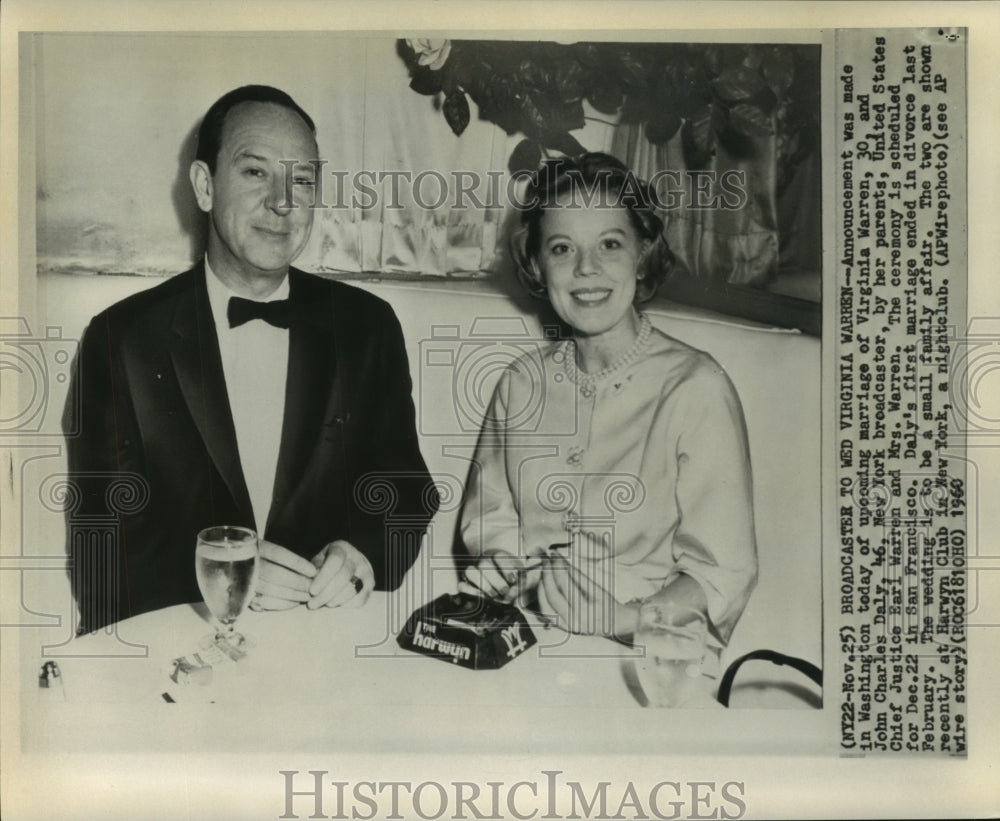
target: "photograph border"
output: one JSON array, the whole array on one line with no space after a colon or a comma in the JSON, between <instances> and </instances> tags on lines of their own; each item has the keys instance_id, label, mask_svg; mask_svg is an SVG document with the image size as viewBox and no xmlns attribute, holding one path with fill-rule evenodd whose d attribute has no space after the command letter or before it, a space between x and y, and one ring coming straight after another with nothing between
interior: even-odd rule
<instances>
[{"instance_id":1,"label":"photograph border","mask_svg":"<svg viewBox=\"0 0 1000 821\"><path fill-rule=\"evenodd\" d=\"M278 818L286 811L287 772L324 772L327 779L352 784L373 781L432 783L544 782L553 771L584 786L587 796L604 781L619 789L668 781L687 785L689 817L712 817L701 784L742 786L721 817L987 817L1000 811L996 781L998 712L990 702L990 683L1000 656L999 632L986 626L970 631L969 752L967 759L876 756L848 759L837 754L839 719L836 692L827 687L824 710L795 720L830 739L824 752L809 739L797 750L780 727L789 712L735 718L725 753L709 754L702 747L668 756L505 753L497 754L407 750L352 753L342 745L330 750L308 738L298 750L204 755L193 742L188 752L138 754L97 749L83 738L78 750L41 754L21 750L20 649L15 630L4 628L0 730L4 734L1 807L5 818L79 817L88 818L206 816L218 818ZM198 20L199 31L262 30L278 21L281 27L401 36L429 32L523 35L558 32L561 39L582 39L610 31L629 33L684 28L670 33L687 40L779 20L784 28L824 33L824 56L834 28L957 26L968 28L968 212L989 227L1000 208L996 146L998 120L992 88L1000 63L992 44L1000 41L1000 4L855 3L654 3L536 2L480 3L290 3L277 10L271 3L130 3L102 2L14 2L0 10L0 100L4 109L0 122L0 235L19 239L0 243L0 317L34 316L34 187L24 184L18 118L32 102L18 81L18 36L21 31L181 31L180 20ZM1000 244L991 230L971 230L967 234L970 319L1000 317L1000 289L991 282ZM836 659L838 644L830 632L834 580L828 572L835 545L824 544L825 661ZM985 500L1000 475L997 452L976 451L979 494ZM833 300L824 299L824 398L832 385ZM210 705L182 705L171 731L182 732L214 718ZM1000 529L1000 513L984 508L969 511L984 542ZM975 567L979 600L997 593L997 565ZM824 127L824 205L833 201L832 137ZM264 718L276 729L294 719L294 710L278 706ZM0 573L4 601L20 593L17 573ZM0 517L0 537L5 545L20 542L9 515ZM99 734L102 720L120 720L96 704L86 725ZM829 247L824 254L824 296L830 294L834 271ZM824 543L836 532L835 515L824 499ZM836 213L824 208L824 235L834 236ZM19 493L11 479L0 503L15 506ZM824 442L823 480L832 475L832 449ZM833 78L824 74L824 99L831 99ZM783 740L770 755L768 732ZM565 19L588 22L568 31Z\"/></svg>"}]
</instances>

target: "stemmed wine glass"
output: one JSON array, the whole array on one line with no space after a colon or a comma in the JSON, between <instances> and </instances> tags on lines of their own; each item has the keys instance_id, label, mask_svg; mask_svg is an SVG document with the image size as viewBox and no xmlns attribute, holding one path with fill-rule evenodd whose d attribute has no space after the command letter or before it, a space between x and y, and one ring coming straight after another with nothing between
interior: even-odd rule
<instances>
[{"instance_id":1,"label":"stemmed wine glass","mask_svg":"<svg viewBox=\"0 0 1000 821\"><path fill-rule=\"evenodd\" d=\"M635 663L640 682L651 706L660 707L680 707L696 704L703 695L701 680L707 640L707 621L704 613L694 608L672 602L646 602L640 607L638 627L634 639L635 646L645 648L644 657Z\"/></svg>"},{"instance_id":2,"label":"stemmed wine glass","mask_svg":"<svg viewBox=\"0 0 1000 821\"><path fill-rule=\"evenodd\" d=\"M198 534L196 552L196 574L199 587L206 605L218 624L214 639L215 643L224 642L237 649L247 643L246 637L235 631L235 624L253 595L256 583L259 559L259 547L257 534L248 528L235 526L216 526L204 529Z\"/></svg>"}]
</instances>

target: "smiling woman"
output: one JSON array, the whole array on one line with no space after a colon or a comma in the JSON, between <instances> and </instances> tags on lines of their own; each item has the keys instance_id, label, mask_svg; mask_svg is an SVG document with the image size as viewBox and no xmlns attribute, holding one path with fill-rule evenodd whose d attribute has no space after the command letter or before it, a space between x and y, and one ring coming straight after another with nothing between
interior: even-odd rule
<instances>
[{"instance_id":1,"label":"smiling woman","mask_svg":"<svg viewBox=\"0 0 1000 821\"><path fill-rule=\"evenodd\" d=\"M573 337L527 354L504 372L485 418L462 515L462 534L475 563L466 570L466 583L489 596L532 606L570 631L632 640L644 601L693 608L706 616L710 637L703 668L710 677L757 580L749 456L741 404L724 370L710 356L656 330L636 305L651 296L664 275L668 254L647 188L611 155L593 153L551 163L534 176L515 251L523 280L536 295L546 297ZM516 445L526 437L544 434L549 450L544 454Z\"/></svg>"},{"instance_id":2,"label":"smiling woman","mask_svg":"<svg viewBox=\"0 0 1000 821\"><path fill-rule=\"evenodd\" d=\"M649 298L666 275L670 255L662 238L662 223L652 210L652 196L620 162L605 153L583 154L575 160L549 163L537 177L530 198L538 204L525 212L521 268L529 274L532 289L547 297L556 313L573 331L577 339L577 355L585 371L595 372L607 367L636 339L640 318L632 303ZM639 268L647 256L658 266ZM657 246L661 253L650 253Z\"/></svg>"},{"instance_id":3,"label":"smiling woman","mask_svg":"<svg viewBox=\"0 0 1000 821\"><path fill-rule=\"evenodd\" d=\"M627 347L627 342L636 335L637 317L631 307L636 291L635 269L650 240L641 242L624 211L617 209L611 211L592 205L584 209L573 210L570 201L560 201L559 207L550 210L544 221L540 260L551 303L561 318L575 329L580 338L579 353L582 359L593 360L587 370L597 370L610 364L616 356L616 348Z\"/></svg>"}]
</instances>

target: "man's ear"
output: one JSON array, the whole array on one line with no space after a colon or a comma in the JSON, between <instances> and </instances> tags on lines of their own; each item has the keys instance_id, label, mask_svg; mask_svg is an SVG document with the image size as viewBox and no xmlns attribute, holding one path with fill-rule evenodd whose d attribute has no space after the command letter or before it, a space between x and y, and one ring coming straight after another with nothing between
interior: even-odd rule
<instances>
[{"instance_id":1,"label":"man's ear","mask_svg":"<svg viewBox=\"0 0 1000 821\"><path fill-rule=\"evenodd\" d=\"M211 211L213 199L213 184L212 175L206 163L200 160L194 160L191 165L189 175L191 183L199 208L206 213Z\"/></svg>"}]
</instances>

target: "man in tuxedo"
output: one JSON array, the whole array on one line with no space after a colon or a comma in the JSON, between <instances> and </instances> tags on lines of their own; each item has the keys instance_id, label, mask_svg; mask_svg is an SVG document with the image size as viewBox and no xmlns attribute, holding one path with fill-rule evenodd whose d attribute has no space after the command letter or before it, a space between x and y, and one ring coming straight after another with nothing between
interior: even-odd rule
<instances>
[{"instance_id":1,"label":"man in tuxedo","mask_svg":"<svg viewBox=\"0 0 1000 821\"><path fill-rule=\"evenodd\" d=\"M305 273L289 266L306 245L312 226L318 152L313 121L286 93L266 86L246 86L225 94L206 112L190 177L198 205L208 218L207 256L191 270L114 305L92 319L81 343L76 372L80 396L79 434L67 438L70 473L80 495L72 517L106 516L113 501L119 524L114 545L77 535L69 547L71 582L80 610L79 633L146 611L201 599L195 576L194 553L198 531L212 525L246 525L261 534L261 564L255 609L362 605L373 589L395 589L414 560L438 499L418 447L408 364L399 323L390 306L367 292Z\"/></svg>"}]
</instances>

